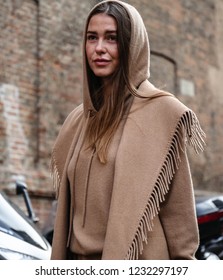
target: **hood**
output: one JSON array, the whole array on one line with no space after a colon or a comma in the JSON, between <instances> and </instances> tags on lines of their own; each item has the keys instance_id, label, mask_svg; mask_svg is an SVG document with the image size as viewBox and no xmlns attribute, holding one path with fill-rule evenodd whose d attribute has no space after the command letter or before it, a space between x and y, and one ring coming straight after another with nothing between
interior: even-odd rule
<instances>
[{"instance_id":1,"label":"hood","mask_svg":"<svg viewBox=\"0 0 223 280\"><path fill-rule=\"evenodd\" d=\"M86 66L85 45L85 40L87 28L87 25L91 11L97 6L101 5L102 3L113 2L117 2L124 7L128 14L131 22L131 35L130 44L129 67L129 74L130 80L132 85L136 88L144 81L149 78L150 74L150 50L148 37L146 29L143 21L141 16L136 9L132 6L128 4L121 1L112 0L106 0L108 1L103 1L96 5L94 7L90 12L87 18L86 23L84 34L83 45L83 103L86 117L89 111L96 111L93 105L91 98L87 76Z\"/></svg>"}]
</instances>

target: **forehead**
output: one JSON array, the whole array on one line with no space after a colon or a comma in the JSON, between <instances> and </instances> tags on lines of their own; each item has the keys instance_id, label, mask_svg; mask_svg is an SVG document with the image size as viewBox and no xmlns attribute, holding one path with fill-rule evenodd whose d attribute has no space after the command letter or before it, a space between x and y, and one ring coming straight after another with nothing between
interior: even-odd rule
<instances>
[{"instance_id":1,"label":"forehead","mask_svg":"<svg viewBox=\"0 0 223 280\"><path fill-rule=\"evenodd\" d=\"M90 18L88 26L87 31L91 31L95 32L101 30L107 30L116 31L117 29L117 24L115 18L104 13L102 13L94 15Z\"/></svg>"}]
</instances>

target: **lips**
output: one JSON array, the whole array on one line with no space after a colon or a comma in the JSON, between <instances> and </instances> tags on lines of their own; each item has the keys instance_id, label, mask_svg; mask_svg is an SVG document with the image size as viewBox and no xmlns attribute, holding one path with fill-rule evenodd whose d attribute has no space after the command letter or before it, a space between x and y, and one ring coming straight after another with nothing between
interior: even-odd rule
<instances>
[{"instance_id":1,"label":"lips","mask_svg":"<svg viewBox=\"0 0 223 280\"><path fill-rule=\"evenodd\" d=\"M99 58L92 61L98 66L105 66L109 64L110 62L110 60L106 59L101 59Z\"/></svg>"}]
</instances>

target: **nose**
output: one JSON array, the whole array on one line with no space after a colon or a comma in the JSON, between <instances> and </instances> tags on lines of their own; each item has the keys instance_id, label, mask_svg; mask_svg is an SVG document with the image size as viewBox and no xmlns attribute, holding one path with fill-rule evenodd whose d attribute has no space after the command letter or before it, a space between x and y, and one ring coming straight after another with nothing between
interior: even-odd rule
<instances>
[{"instance_id":1,"label":"nose","mask_svg":"<svg viewBox=\"0 0 223 280\"><path fill-rule=\"evenodd\" d=\"M97 44L95 50L97 53L104 53L106 50L105 46L105 42L101 39L100 38L97 42Z\"/></svg>"}]
</instances>

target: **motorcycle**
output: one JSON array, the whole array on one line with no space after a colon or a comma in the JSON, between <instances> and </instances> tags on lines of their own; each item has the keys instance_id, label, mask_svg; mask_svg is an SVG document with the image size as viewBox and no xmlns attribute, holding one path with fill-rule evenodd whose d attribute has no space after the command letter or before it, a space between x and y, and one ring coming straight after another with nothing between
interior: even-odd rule
<instances>
[{"instance_id":1,"label":"motorcycle","mask_svg":"<svg viewBox=\"0 0 223 280\"><path fill-rule=\"evenodd\" d=\"M211 197L200 197L196 199L196 210L199 230L200 238L200 245L196 253L196 258L200 260L223 259L223 196L215 196Z\"/></svg>"},{"instance_id":2,"label":"motorcycle","mask_svg":"<svg viewBox=\"0 0 223 280\"><path fill-rule=\"evenodd\" d=\"M28 218L21 209L12 202L4 192L0 192L0 260L39 260L50 259L51 251L51 246L44 236L39 232L35 224L38 220L33 210L31 202L28 195L27 186L21 182L16 182L16 191L18 195L22 194L24 198L28 214Z\"/></svg>"}]
</instances>

